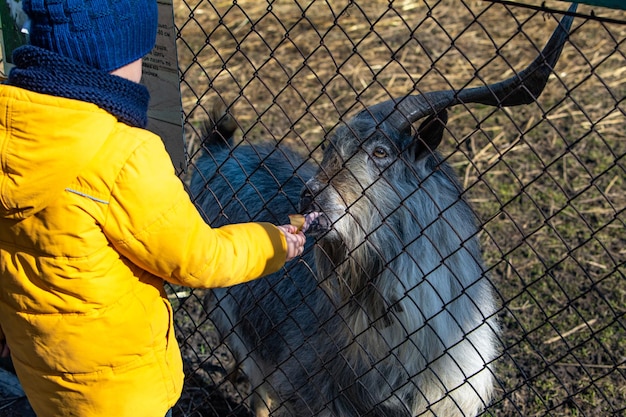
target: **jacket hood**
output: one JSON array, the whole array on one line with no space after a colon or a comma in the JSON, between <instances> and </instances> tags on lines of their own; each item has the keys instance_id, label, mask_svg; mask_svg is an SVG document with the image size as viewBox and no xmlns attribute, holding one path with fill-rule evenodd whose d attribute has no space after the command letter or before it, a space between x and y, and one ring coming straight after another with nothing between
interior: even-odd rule
<instances>
[{"instance_id":1,"label":"jacket hood","mask_svg":"<svg viewBox=\"0 0 626 417\"><path fill-rule=\"evenodd\" d=\"M29 217L45 208L61 194L65 189L92 160L118 123L115 117L93 104L75 100L39 94L15 87L2 85L0 89L0 108L5 110L0 116L0 217L18 219Z\"/></svg>"}]
</instances>

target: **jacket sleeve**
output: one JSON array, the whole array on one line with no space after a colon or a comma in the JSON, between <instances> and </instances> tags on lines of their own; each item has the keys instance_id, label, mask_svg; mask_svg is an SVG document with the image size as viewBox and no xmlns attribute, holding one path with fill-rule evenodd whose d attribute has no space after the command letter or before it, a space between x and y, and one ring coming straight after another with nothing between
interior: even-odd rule
<instances>
[{"instance_id":1,"label":"jacket sleeve","mask_svg":"<svg viewBox=\"0 0 626 417\"><path fill-rule=\"evenodd\" d=\"M245 282L276 271L285 264L286 246L285 238L277 227L268 223L244 223L212 228L206 224L187 194L180 179L176 176L171 160L162 143L157 137L151 137L135 150L119 174L113 190L104 227L104 232L117 250L136 265L172 283L192 287L223 287Z\"/></svg>"}]
</instances>

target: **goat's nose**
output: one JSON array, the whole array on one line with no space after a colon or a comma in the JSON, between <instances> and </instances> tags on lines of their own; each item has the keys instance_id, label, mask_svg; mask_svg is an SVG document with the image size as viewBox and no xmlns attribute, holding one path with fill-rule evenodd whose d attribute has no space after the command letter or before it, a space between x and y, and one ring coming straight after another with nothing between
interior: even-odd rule
<instances>
[{"instance_id":1,"label":"goat's nose","mask_svg":"<svg viewBox=\"0 0 626 417\"><path fill-rule=\"evenodd\" d=\"M313 204L313 195L307 184L302 190L300 196L300 203L299 201L300 208L300 212L304 213L305 212L310 211L311 207Z\"/></svg>"},{"instance_id":2,"label":"goat's nose","mask_svg":"<svg viewBox=\"0 0 626 417\"><path fill-rule=\"evenodd\" d=\"M320 193L325 186L326 185L317 178L318 177L313 177L305 183L300 195L300 208L302 213L313 211L318 211L319 209L315 201L315 199Z\"/></svg>"}]
</instances>

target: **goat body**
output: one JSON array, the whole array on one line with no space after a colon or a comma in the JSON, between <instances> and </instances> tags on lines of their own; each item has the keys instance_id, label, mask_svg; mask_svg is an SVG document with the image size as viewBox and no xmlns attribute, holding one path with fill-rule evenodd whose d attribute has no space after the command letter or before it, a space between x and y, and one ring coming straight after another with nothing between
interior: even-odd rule
<instances>
[{"instance_id":1,"label":"goat body","mask_svg":"<svg viewBox=\"0 0 626 417\"><path fill-rule=\"evenodd\" d=\"M206 140L206 154L195 165L201 175L194 176L191 189L208 221L217 226L230 222L257 221L285 223L289 214L297 211L298 197L304 188L303 209L315 209L323 213L319 221L317 246L279 273L246 284L214 291L218 302L212 309L212 318L260 397L255 402L258 416L271 411L281 415L305 416L418 415L431 408L434 415L475 415L490 398L494 378L488 365L497 354L495 308L489 282L484 276L473 213L460 196L460 190L450 169L433 154L408 162L416 156L397 154L396 145L384 133L366 132L369 123L358 121L339 129L322 162L319 173L313 176L314 164L270 146L238 146L231 149L217 139ZM381 162L376 153L386 154Z\"/></svg>"},{"instance_id":2,"label":"goat body","mask_svg":"<svg viewBox=\"0 0 626 417\"><path fill-rule=\"evenodd\" d=\"M213 226L234 222L263 221L285 224L289 213L319 211L321 215L313 228L315 245L310 238L305 254L274 275L226 289L216 289L210 316L249 379L255 394L253 407L258 416L269 415L340 417L363 416L474 416L490 402L494 383L492 363L498 354L498 329L493 289L483 267L475 216L465 201L454 174L436 152L447 123L446 108L463 101L507 106L534 100L544 88L532 89L548 75L543 67L555 65L572 19L566 16L538 59L511 81L457 93L441 92L392 100L368 108L337 129L326 148L319 167L292 152L270 145L234 145L231 137L234 130L232 120L216 111L204 142L204 153L197 162L190 188L202 213ZM411 123L426 118L415 133Z\"/></svg>"}]
</instances>

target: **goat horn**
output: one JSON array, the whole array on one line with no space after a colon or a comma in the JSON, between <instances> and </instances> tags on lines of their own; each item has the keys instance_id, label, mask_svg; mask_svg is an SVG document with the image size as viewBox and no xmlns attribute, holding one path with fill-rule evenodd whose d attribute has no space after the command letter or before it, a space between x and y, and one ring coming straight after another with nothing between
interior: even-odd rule
<instances>
[{"instance_id":1,"label":"goat horn","mask_svg":"<svg viewBox=\"0 0 626 417\"><path fill-rule=\"evenodd\" d=\"M400 131L405 129L418 120L427 115L440 113L443 109L462 103L478 103L495 106L506 107L532 103L541 94L554 67L560 55L570 30L577 4L575 3L570 6L568 13L561 21L544 48L536 59L526 68L507 80L486 86L464 89L459 91L451 90L431 92L419 95L410 95L386 101L369 107L358 114L368 115L374 118L379 122L386 120Z\"/></svg>"}]
</instances>

